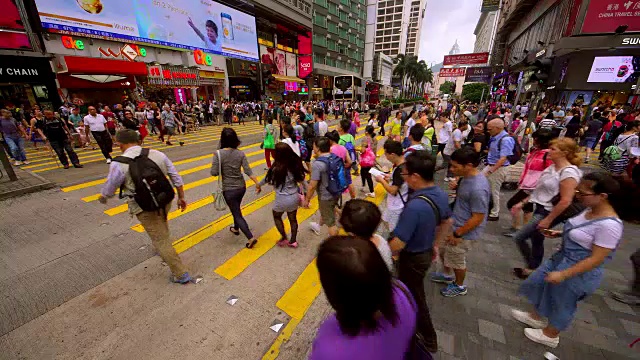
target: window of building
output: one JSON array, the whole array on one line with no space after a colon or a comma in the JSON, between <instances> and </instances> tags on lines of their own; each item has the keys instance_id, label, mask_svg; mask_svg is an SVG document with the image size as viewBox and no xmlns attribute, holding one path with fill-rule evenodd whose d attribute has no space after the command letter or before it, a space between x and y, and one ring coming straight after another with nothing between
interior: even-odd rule
<instances>
[{"instance_id":1,"label":"window of building","mask_svg":"<svg viewBox=\"0 0 640 360\"><path fill-rule=\"evenodd\" d=\"M356 20L353 18L349 18L348 22L350 27L351 27L355 29L359 28L358 27L357 23L356 25Z\"/></svg>"},{"instance_id":2,"label":"window of building","mask_svg":"<svg viewBox=\"0 0 640 360\"><path fill-rule=\"evenodd\" d=\"M314 53L314 62L317 63L321 64L325 64L325 56L321 54Z\"/></svg>"},{"instance_id":3,"label":"window of building","mask_svg":"<svg viewBox=\"0 0 640 360\"><path fill-rule=\"evenodd\" d=\"M338 15L338 8L336 4L334 3L328 3L328 11L329 13L334 15Z\"/></svg>"},{"instance_id":4,"label":"window of building","mask_svg":"<svg viewBox=\"0 0 640 360\"><path fill-rule=\"evenodd\" d=\"M350 3L351 4L350 0L340 0L340 2L341 4L346 6L349 7L350 7Z\"/></svg>"},{"instance_id":5,"label":"window of building","mask_svg":"<svg viewBox=\"0 0 640 360\"><path fill-rule=\"evenodd\" d=\"M400 36L392 36L391 41L398 41L400 40Z\"/></svg>"},{"instance_id":6,"label":"window of building","mask_svg":"<svg viewBox=\"0 0 640 360\"><path fill-rule=\"evenodd\" d=\"M340 28L339 31L339 37L345 39L347 39L347 30L342 28Z\"/></svg>"},{"instance_id":7,"label":"window of building","mask_svg":"<svg viewBox=\"0 0 640 360\"><path fill-rule=\"evenodd\" d=\"M334 22L330 21L328 21L328 31L335 34L338 34L338 24Z\"/></svg>"},{"instance_id":8,"label":"window of building","mask_svg":"<svg viewBox=\"0 0 640 360\"><path fill-rule=\"evenodd\" d=\"M337 51L337 43L336 41L331 39L327 39L327 48L330 50Z\"/></svg>"},{"instance_id":9,"label":"window of building","mask_svg":"<svg viewBox=\"0 0 640 360\"><path fill-rule=\"evenodd\" d=\"M327 27L327 21L325 15L315 14L313 20L314 24L325 28Z\"/></svg>"},{"instance_id":10,"label":"window of building","mask_svg":"<svg viewBox=\"0 0 640 360\"><path fill-rule=\"evenodd\" d=\"M391 49L390 54L391 56L395 56L398 55L398 50L396 49L392 50Z\"/></svg>"},{"instance_id":11,"label":"window of building","mask_svg":"<svg viewBox=\"0 0 640 360\"><path fill-rule=\"evenodd\" d=\"M398 28L402 27L401 26L401 21L394 21L393 23L393 27Z\"/></svg>"},{"instance_id":12,"label":"window of building","mask_svg":"<svg viewBox=\"0 0 640 360\"><path fill-rule=\"evenodd\" d=\"M354 45L356 42L356 38L355 34L349 34L348 37L349 38L349 42L353 43Z\"/></svg>"},{"instance_id":13,"label":"window of building","mask_svg":"<svg viewBox=\"0 0 640 360\"><path fill-rule=\"evenodd\" d=\"M378 15L383 15L385 14L385 10L383 9L379 9L378 11Z\"/></svg>"},{"instance_id":14,"label":"window of building","mask_svg":"<svg viewBox=\"0 0 640 360\"><path fill-rule=\"evenodd\" d=\"M382 50L382 44L377 44L375 47L376 50Z\"/></svg>"},{"instance_id":15,"label":"window of building","mask_svg":"<svg viewBox=\"0 0 640 360\"><path fill-rule=\"evenodd\" d=\"M325 60L325 64L329 66L335 66L335 62L337 62L333 59L328 57Z\"/></svg>"},{"instance_id":16,"label":"window of building","mask_svg":"<svg viewBox=\"0 0 640 360\"><path fill-rule=\"evenodd\" d=\"M328 4L328 1L326 0L314 0L314 3L322 7L327 8Z\"/></svg>"},{"instance_id":17,"label":"window of building","mask_svg":"<svg viewBox=\"0 0 640 360\"><path fill-rule=\"evenodd\" d=\"M313 37L313 45L321 46L322 47L326 47L327 45L327 40L326 36L319 34L315 34L314 32Z\"/></svg>"},{"instance_id":18,"label":"window of building","mask_svg":"<svg viewBox=\"0 0 640 360\"><path fill-rule=\"evenodd\" d=\"M394 15L393 19L396 20L401 20L402 16L401 14L397 14L395 15Z\"/></svg>"}]
</instances>

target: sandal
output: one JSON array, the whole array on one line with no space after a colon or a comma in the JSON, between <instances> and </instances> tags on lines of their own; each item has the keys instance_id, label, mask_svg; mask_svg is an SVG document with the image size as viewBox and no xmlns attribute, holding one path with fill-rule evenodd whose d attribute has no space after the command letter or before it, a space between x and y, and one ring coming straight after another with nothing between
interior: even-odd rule
<instances>
[{"instance_id":1,"label":"sandal","mask_svg":"<svg viewBox=\"0 0 640 360\"><path fill-rule=\"evenodd\" d=\"M298 242L296 241L292 243L290 242L289 242L285 245L292 248L297 248L298 246Z\"/></svg>"},{"instance_id":2,"label":"sandal","mask_svg":"<svg viewBox=\"0 0 640 360\"><path fill-rule=\"evenodd\" d=\"M527 279L530 274L526 272L526 269L522 268L514 268L513 271L516 277L523 280Z\"/></svg>"},{"instance_id":3,"label":"sandal","mask_svg":"<svg viewBox=\"0 0 640 360\"><path fill-rule=\"evenodd\" d=\"M283 238L277 242L277 246L282 247L286 247L288 243L288 240L285 238Z\"/></svg>"},{"instance_id":4,"label":"sandal","mask_svg":"<svg viewBox=\"0 0 640 360\"><path fill-rule=\"evenodd\" d=\"M249 249L251 249L255 246L258 241L257 239L253 239L251 240L245 244L245 247Z\"/></svg>"},{"instance_id":5,"label":"sandal","mask_svg":"<svg viewBox=\"0 0 640 360\"><path fill-rule=\"evenodd\" d=\"M229 229L229 231L233 233L233 234L237 236L240 235L240 231L237 229L235 229L232 225Z\"/></svg>"}]
</instances>

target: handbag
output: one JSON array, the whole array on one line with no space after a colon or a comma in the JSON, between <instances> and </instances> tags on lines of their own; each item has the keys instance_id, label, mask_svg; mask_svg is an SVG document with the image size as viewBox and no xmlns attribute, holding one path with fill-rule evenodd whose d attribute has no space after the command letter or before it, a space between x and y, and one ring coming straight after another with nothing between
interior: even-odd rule
<instances>
[{"instance_id":1,"label":"handbag","mask_svg":"<svg viewBox=\"0 0 640 360\"><path fill-rule=\"evenodd\" d=\"M216 151L219 162L219 172L217 184L217 188L213 194L212 194L214 202L213 200L215 210L220 211L225 211L228 207L223 195L222 184L222 169L221 171L222 166L221 164L222 160L220 156L220 151L218 150Z\"/></svg>"},{"instance_id":2,"label":"handbag","mask_svg":"<svg viewBox=\"0 0 640 360\"><path fill-rule=\"evenodd\" d=\"M586 206L584 205L574 196L571 204L564 210L562 214L555 219L554 223L564 222L569 219L576 216L581 213L586 209ZM553 206L557 205L561 198L560 192L551 199L551 203ZM562 172L567 168L565 168L560 171L559 178L561 178Z\"/></svg>"},{"instance_id":3,"label":"handbag","mask_svg":"<svg viewBox=\"0 0 640 360\"><path fill-rule=\"evenodd\" d=\"M267 131L263 143L263 149L275 149L275 140L271 131Z\"/></svg>"},{"instance_id":4,"label":"handbag","mask_svg":"<svg viewBox=\"0 0 640 360\"><path fill-rule=\"evenodd\" d=\"M376 156L373 151L371 147L371 139L368 139L367 149L363 152L360 158L360 166L363 167L373 167L375 164L376 160Z\"/></svg>"}]
</instances>

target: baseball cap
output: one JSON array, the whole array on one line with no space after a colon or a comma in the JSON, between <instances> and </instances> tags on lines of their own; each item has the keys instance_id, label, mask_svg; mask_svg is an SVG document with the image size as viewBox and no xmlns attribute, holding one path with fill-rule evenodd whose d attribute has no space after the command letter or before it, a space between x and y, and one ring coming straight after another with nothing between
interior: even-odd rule
<instances>
[{"instance_id":1,"label":"baseball cap","mask_svg":"<svg viewBox=\"0 0 640 360\"><path fill-rule=\"evenodd\" d=\"M462 114L468 118L471 118L472 117L472 113L470 111L466 111Z\"/></svg>"}]
</instances>

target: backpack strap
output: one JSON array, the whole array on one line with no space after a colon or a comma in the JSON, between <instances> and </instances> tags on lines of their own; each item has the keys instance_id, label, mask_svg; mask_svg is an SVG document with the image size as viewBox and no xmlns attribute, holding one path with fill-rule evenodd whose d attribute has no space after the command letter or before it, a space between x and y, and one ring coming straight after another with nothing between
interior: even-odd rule
<instances>
[{"instance_id":1,"label":"backpack strap","mask_svg":"<svg viewBox=\"0 0 640 360\"><path fill-rule=\"evenodd\" d=\"M421 195L417 197L417 198L421 199L427 202L432 208L434 212L436 219L436 226L440 224L441 222L441 215L439 210L437 206L429 197L422 195Z\"/></svg>"}]
</instances>

